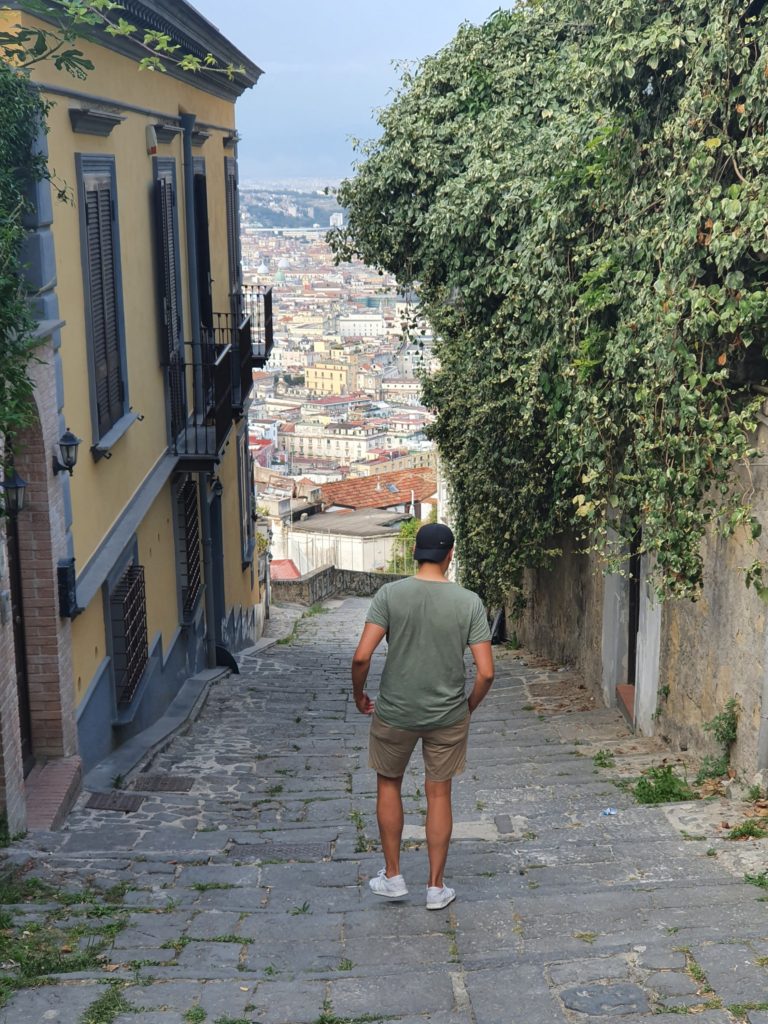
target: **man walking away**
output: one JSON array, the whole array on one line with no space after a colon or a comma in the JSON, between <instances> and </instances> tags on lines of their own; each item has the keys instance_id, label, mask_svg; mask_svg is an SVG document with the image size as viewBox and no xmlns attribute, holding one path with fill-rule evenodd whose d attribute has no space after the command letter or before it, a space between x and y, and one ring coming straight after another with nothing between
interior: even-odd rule
<instances>
[{"instance_id":1,"label":"man walking away","mask_svg":"<svg viewBox=\"0 0 768 1024\"><path fill-rule=\"evenodd\" d=\"M395 900L408 894L399 863L404 818L401 791L404 772L419 738L422 742L427 805L426 832L429 866L426 906L430 910L442 909L455 899L455 891L444 883L444 872L453 825L451 799L452 777L465 769L470 716L488 693L495 676L489 629L483 604L478 596L445 578L453 555L454 538L451 529L439 523L420 527L413 556L420 566L414 576L384 585L373 598L352 664L353 695L359 712L372 716L369 744L369 766L377 771L377 815L385 866L369 884L375 894ZM376 705L364 691L373 653L385 635L389 644ZM476 668L474 685L467 700L465 693L464 651L469 646Z\"/></svg>"}]
</instances>

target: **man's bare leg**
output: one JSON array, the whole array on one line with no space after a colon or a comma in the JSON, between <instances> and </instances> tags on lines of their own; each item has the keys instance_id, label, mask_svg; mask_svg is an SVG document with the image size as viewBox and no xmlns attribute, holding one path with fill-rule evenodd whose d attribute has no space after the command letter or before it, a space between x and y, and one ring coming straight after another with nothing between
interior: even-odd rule
<instances>
[{"instance_id":1,"label":"man's bare leg","mask_svg":"<svg viewBox=\"0 0 768 1024\"><path fill-rule=\"evenodd\" d=\"M391 778L377 774L377 817L385 865L386 877L390 878L400 874L400 865L399 861L404 819L401 791L403 777Z\"/></svg>"},{"instance_id":2,"label":"man's bare leg","mask_svg":"<svg viewBox=\"0 0 768 1024\"><path fill-rule=\"evenodd\" d=\"M426 835L429 863L429 887L442 887L444 883L443 878L452 831L451 779L444 781L425 781L425 790L427 802Z\"/></svg>"}]
</instances>

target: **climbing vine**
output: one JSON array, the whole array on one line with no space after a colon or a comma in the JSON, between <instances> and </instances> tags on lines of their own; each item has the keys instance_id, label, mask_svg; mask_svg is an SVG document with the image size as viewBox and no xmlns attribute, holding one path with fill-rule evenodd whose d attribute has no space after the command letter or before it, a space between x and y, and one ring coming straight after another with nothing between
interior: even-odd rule
<instances>
[{"instance_id":1,"label":"climbing vine","mask_svg":"<svg viewBox=\"0 0 768 1024\"><path fill-rule=\"evenodd\" d=\"M524 567L548 564L559 549L554 539L568 532L616 568L640 530L642 549L654 555L656 587L661 594L695 596L702 581L701 540L706 529L760 531L745 497L759 401L742 381L753 364L761 377L768 319L768 178L761 172L768 153L768 13L759 2L672 0L523 0L512 11L499 11L480 27L464 26L445 50L403 70L401 86L391 105L379 113L380 138L362 146L355 175L339 189L350 222L328 236L339 261L356 256L396 275L402 286L416 285L424 311L436 330L441 370L424 381L426 400L438 413L433 433L449 478L465 582L495 601L519 583Z\"/></svg>"},{"instance_id":2,"label":"climbing vine","mask_svg":"<svg viewBox=\"0 0 768 1024\"><path fill-rule=\"evenodd\" d=\"M43 158L34 155L34 143L45 114L45 107L36 93L30 90L24 77L0 62L0 435L7 437L22 428L28 420L32 387L28 374L29 361L33 356L32 331L34 324L22 278L22 245L24 237L24 215L28 208L28 190L35 180L46 174Z\"/></svg>"}]
</instances>

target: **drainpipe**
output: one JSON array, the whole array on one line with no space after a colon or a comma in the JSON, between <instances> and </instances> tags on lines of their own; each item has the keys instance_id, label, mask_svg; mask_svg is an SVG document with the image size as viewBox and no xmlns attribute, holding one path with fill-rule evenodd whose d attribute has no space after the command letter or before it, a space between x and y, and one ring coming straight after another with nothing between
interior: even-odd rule
<instances>
[{"instance_id":1,"label":"drainpipe","mask_svg":"<svg viewBox=\"0 0 768 1024\"><path fill-rule=\"evenodd\" d=\"M194 193L194 163L192 149L192 134L196 119L196 115L183 113L181 119L183 134L183 163L188 281L190 305L193 358L195 417L204 406L204 396L202 366L202 342L200 304L197 271L198 266L196 236ZM211 518L208 497L210 473L206 471L199 471L198 479L200 497L201 531L205 585L204 591L206 660L209 668L216 667L216 637Z\"/></svg>"}]
</instances>

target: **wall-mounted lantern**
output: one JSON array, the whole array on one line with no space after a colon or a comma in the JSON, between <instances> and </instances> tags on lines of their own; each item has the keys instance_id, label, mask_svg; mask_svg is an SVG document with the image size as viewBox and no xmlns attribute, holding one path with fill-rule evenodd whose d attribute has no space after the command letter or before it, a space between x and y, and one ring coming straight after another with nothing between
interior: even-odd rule
<instances>
[{"instance_id":1,"label":"wall-mounted lantern","mask_svg":"<svg viewBox=\"0 0 768 1024\"><path fill-rule=\"evenodd\" d=\"M220 479L218 477L214 477L211 486L212 494L217 498L221 496L223 492L223 486Z\"/></svg>"},{"instance_id":2,"label":"wall-mounted lantern","mask_svg":"<svg viewBox=\"0 0 768 1024\"><path fill-rule=\"evenodd\" d=\"M5 499L5 510L7 515L14 518L22 511L24 503L25 491L28 484L15 470L11 470L6 475L4 480L0 482L0 486L3 490Z\"/></svg>"},{"instance_id":3,"label":"wall-mounted lantern","mask_svg":"<svg viewBox=\"0 0 768 1024\"><path fill-rule=\"evenodd\" d=\"M74 468L77 462L78 452L78 448L82 441L77 437L67 428L59 441L59 448L61 459L55 455L53 457L53 471L54 475L66 471L71 476Z\"/></svg>"}]
</instances>

